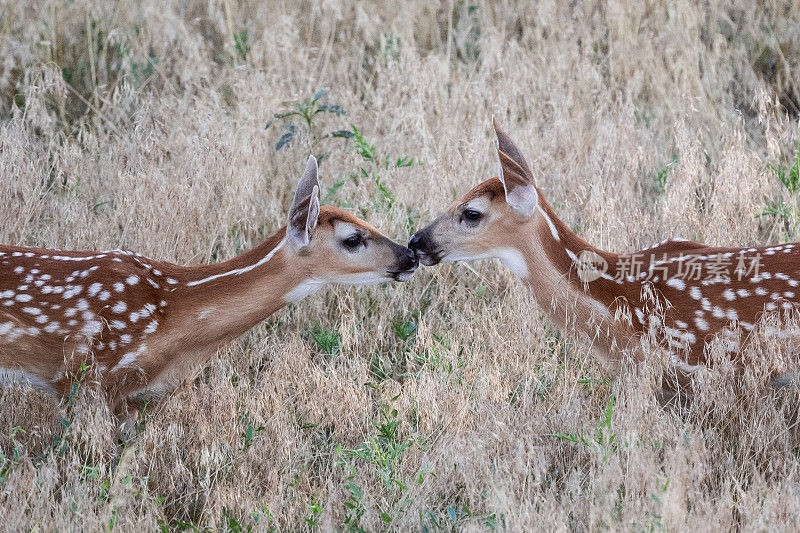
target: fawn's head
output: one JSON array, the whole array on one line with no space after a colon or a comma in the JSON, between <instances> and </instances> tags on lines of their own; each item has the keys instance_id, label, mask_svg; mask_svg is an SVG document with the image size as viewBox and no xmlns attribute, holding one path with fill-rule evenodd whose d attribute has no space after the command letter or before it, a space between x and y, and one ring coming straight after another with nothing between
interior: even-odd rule
<instances>
[{"instance_id":1,"label":"fawn's head","mask_svg":"<svg viewBox=\"0 0 800 533\"><path fill-rule=\"evenodd\" d=\"M536 215L539 197L530 168L518 149L506 134L492 120L498 140L496 148L499 161L499 177L490 179L476 186L459 200L450 205L447 210L426 227L416 232L412 237L409 244L424 265L434 265L440 262L489 258L501 258L510 269L523 276L527 267L514 243L519 238L521 226L529 223Z\"/></svg>"},{"instance_id":2,"label":"fawn's head","mask_svg":"<svg viewBox=\"0 0 800 533\"><path fill-rule=\"evenodd\" d=\"M289 214L286 234L288 253L297 267L314 279L322 282L356 285L369 284L392 280L403 281L409 279L419 264L413 251L388 239L375 228L346 211L330 206L320 206L317 160L312 155L308 160L305 170L298 184Z\"/></svg>"}]
</instances>

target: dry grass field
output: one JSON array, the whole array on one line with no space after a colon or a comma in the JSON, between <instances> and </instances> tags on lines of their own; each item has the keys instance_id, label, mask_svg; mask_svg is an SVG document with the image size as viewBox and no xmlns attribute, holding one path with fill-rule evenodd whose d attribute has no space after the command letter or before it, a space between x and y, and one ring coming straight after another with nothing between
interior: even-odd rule
<instances>
[{"instance_id":1,"label":"dry grass field","mask_svg":"<svg viewBox=\"0 0 800 533\"><path fill-rule=\"evenodd\" d=\"M675 235L723 246L798 240L800 213L796 162L800 128L800 2L796 0L589 2L367 1L36 0L0 3L0 243L74 249L126 248L184 265L225 260L265 239L283 224L306 155L319 155L324 202L351 210L401 242L460 194L495 172L489 118L493 112L531 161L545 195L565 222L587 240L608 250L630 251ZM737 378L724 362L697 378L692 402L679 408L659 405L661 359L610 371L592 357L587 344L561 332L499 261L422 268L409 283L359 288L332 287L284 309L219 352L192 382L160 404L148 406L132 440L119 442L112 417L87 376L61 404L18 384L0 387L0 529L9 531L120 530L340 531L561 530L796 530L800 525L800 387L778 393L764 388L757 369ZM787 356L781 342L763 337L748 348L751 358Z\"/></svg>"}]
</instances>

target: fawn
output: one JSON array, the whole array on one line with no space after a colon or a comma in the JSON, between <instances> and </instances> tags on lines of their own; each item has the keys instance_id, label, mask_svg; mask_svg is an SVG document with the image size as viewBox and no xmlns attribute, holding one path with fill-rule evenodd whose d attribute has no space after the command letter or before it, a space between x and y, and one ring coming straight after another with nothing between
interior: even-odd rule
<instances>
[{"instance_id":1,"label":"fawn","mask_svg":"<svg viewBox=\"0 0 800 533\"><path fill-rule=\"evenodd\" d=\"M372 226L339 208L320 205L317 161L311 156L297 186L287 225L254 249L220 264L186 267L149 259L128 251L83 252L0 246L0 380L24 379L37 388L62 396L82 364L91 363L112 405L134 416L141 402L160 399L192 375L224 343L236 337L289 303L298 301L328 283L357 285L409 279L419 263L411 250L388 239Z\"/></svg>"},{"instance_id":2,"label":"fawn","mask_svg":"<svg viewBox=\"0 0 800 533\"><path fill-rule=\"evenodd\" d=\"M646 250L628 254L605 252L583 241L558 218L537 187L531 169L518 148L493 120L497 141L495 147L499 162L498 176L476 186L431 223L414 234L409 243L424 266L446 261L497 258L530 286L535 299L561 327L568 327L593 340L593 349L606 362L618 361L622 349L632 349L637 357L643 357L641 338L651 331L663 349L669 351L679 385L688 381L691 374L708 363L705 345L720 334L726 351L737 353L741 348L739 331L751 332L764 313L788 316L800 301L800 243L752 248L721 248L679 239L666 240ZM775 386L787 384L787 375L781 373L772 380Z\"/></svg>"}]
</instances>

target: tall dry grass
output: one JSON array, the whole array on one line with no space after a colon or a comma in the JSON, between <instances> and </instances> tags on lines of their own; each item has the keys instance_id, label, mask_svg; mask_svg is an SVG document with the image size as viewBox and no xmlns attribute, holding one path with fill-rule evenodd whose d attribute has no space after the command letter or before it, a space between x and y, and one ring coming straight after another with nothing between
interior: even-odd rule
<instances>
[{"instance_id":1,"label":"tall dry grass","mask_svg":"<svg viewBox=\"0 0 800 533\"><path fill-rule=\"evenodd\" d=\"M493 112L533 162L542 190L564 220L585 238L606 249L629 250L675 235L723 245L797 240L798 199L780 184L769 164L790 166L797 152L800 69L800 2L780 2L463 2L248 1L49 1L3 3L0 11L0 242L85 250L124 247L158 258L189 264L224 259L260 241L283 224L293 184L309 151L322 155L321 180L329 203L350 208L401 241L456 196L492 174L489 117ZM764 388L757 371L738 378L723 364L697 384L693 402L681 408L661 409L657 398L661 361L627 366L612 376L589 356L589 347L559 333L518 281L494 262L424 268L410 283L360 289L332 287L282 311L224 349L191 384L147 411L136 439L117 443L111 415L89 387L81 387L60 405L22 386L0 388L0 527L6 530L142 530L195 528L277 530L695 529L794 530L800 525L798 388L775 393ZM340 105L348 114L320 113L313 132L296 119L272 118L326 85L332 88L320 103ZM353 139L312 138L353 124L376 150L378 162L368 160ZM787 348L768 336L753 345L753 357L777 358ZM275 150L286 120L296 127L296 140L285 149ZM414 158L412 166L383 165L385 156ZM759 216L770 205L782 208L779 214Z\"/></svg>"}]
</instances>

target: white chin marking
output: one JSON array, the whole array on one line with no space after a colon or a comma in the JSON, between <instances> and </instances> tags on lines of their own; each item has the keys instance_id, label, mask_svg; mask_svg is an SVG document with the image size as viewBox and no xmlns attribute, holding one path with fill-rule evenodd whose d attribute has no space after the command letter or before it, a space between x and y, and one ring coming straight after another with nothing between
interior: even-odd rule
<instances>
[{"instance_id":1,"label":"white chin marking","mask_svg":"<svg viewBox=\"0 0 800 533\"><path fill-rule=\"evenodd\" d=\"M320 289L325 283L323 280L315 279L311 279L303 282L295 287L286 294L284 298L289 303L294 303L299 301Z\"/></svg>"},{"instance_id":2,"label":"white chin marking","mask_svg":"<svg viewBox=\"0 0 800 533\"><path fill-rule=\"evenodd\" d=\"M451 253L442 258L442 261L464 261L495 258L500 259L503 264L517 276L523 278L528 277L528 271L527 264L522 254L519 250L509 247L505 247L488 251L484 253L478 254Z\"/></svg>"},{"instance_id":3,"label":"white chin marking","mask_svg":"<svg viewBox=\"0 0 800 533\"><path fill-rule=\"evenodd\" d=\"M409 271L408 271L397 274L395 280L403 282L408 280L412 277L413 273L413 272Z\"/></svg>"},{"instance_id":4,"label":"white chin marking","mask_svg":"<svg viewBox=\"0 0 800 533\"><path fill-rule=\"evenodd\" d=\"M347 285L354 285L358 286L363 285L371 285L393 280L392 278L386 274L377 274L373 272L364 272L366 273L350 274L346 274L334 277L328 280L329 282Z\"/></svg>"},{"instance_id":5,"label":"white chin marking","mask_svg":"<svg viewBox=\"0 0 800 533\"><path fill-rule=\"evenodd\" d=\"M313 278L302 282L287 293L283 298L289 303L295 303L312 294L328 283L332 283L355 286L376 284L393 280L390 276L367 272L368 273L349 274L345 274L326 279Z\"/></svg>"}]
</instances>

